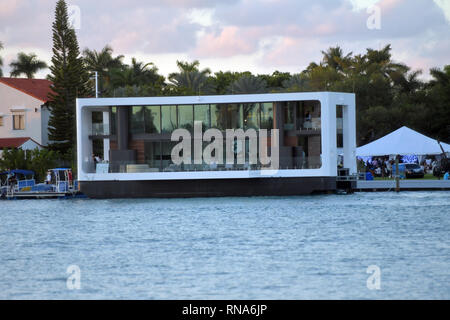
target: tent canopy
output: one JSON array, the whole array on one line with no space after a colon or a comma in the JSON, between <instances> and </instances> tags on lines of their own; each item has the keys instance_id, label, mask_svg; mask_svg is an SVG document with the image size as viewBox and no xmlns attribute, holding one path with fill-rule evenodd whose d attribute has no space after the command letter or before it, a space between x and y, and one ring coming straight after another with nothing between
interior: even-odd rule
<instances>
[{"instance_id":1,"label":"tent canopy","mask_svg":"<svg viewBox=\"0 0 450 320\"><path fill-rule=\"evenodd\" d=\"M22 170L14 169L16 170L4 171L6 172L1 172L0 175L6 175L11 173L18 174L26 176L27 175L34 175L34 171L28 170Z\"/></svg>"},{"instance_id":2,"label":"tent canopy","mask_svg":"<svg viewBox=\"0 0 450 320\"><path fill-rule=\"evenodd\" d=\"M381 138L358 148L357 147L356 156L372 156L395 155L434 155L441 154L442 151L437 141L404 126L393 132ZM450 144L440 142L445 152L450 152Z\"/></svg>"}]
</instances>

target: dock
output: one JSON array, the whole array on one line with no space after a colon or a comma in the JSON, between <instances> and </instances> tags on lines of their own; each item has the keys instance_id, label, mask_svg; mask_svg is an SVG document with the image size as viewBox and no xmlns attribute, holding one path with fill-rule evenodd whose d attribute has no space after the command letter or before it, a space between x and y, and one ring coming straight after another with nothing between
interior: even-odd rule
<instances>
[{"instance_id":1,"label":"dock","mask_svg":"<svg viewBox=\"0 0 450 320\"><path fill-rule=\"evenodd\" d=\"M401 179L400 182L400 191L421 191L444 190L450 190L450 180L405 180ZM396 180L374 180L370 181L362 180L358 180L356 185L355 192L361 192L384 191L396 191Z\"/></svg>"}]
</instances>

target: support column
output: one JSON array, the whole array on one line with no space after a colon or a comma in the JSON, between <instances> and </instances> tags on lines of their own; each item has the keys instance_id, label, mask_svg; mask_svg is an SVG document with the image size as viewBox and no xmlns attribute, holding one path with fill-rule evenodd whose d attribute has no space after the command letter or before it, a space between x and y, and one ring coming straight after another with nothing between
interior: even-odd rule
<instances>
[{"instance_id":1,"label":"support column","mask_svg":"<svg viewBox=\"0 0 450 320\"><path fill-rule=\"evenodd\" d=\"M349 169L350 174L357 174L356 155L356 120L355 103L343 106L343 129L344 151L344 167Z\"/></svg>"}]
</instances>

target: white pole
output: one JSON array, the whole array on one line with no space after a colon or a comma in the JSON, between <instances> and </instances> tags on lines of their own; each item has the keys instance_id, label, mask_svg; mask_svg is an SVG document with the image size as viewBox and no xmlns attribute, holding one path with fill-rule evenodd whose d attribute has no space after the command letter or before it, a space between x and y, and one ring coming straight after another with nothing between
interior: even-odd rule
<instances>
[{"instance_id":1,"label":"white pole","mask_svg":"<svg viewBox=\"0 0 450 320\"><path fill-rule=\"evenodd\" d=\"M99 72L95 71L95 93L97 99L98 97L98 73Z\"/></svg>"}]
</instances>

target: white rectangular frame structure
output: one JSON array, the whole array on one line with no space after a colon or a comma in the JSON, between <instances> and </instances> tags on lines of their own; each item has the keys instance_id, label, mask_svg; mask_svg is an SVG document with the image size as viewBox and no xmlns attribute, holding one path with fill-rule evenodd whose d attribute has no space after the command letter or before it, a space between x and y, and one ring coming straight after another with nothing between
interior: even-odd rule
<instances>
[{"instance_id":1,"label":"white rectangular frame structure","mask_svg":"<svg viewBox=\"0 0 450 320\"><path fill-rule=\"evenodd\" d=\"M78 181L126 181L159 180L213 179L260 178L321 177L337 177L337 155L336 118L336 106L341 104L344 108L344 130L343 134L344 144L344 166L350 170L350 174L356 174L356 116L355 95L350 93L318 92L298 93L261 94L241 95L199 96L164 97L114 98L89 98L77 99L76 104L77 134L77 149ZM179 105L214 104L240 103L286 102L293 101L310 101L312 100L319 101L321 108L321 119L322 167L318 169L287 169L274 171L270 170L222 171L168 172L122 173L112 173L104 174L88 173L86 167L92 156L92 145L88 139L92 131L92 110L106 113L104 108L126 106Z\"/></svg>"}]
</instances>

